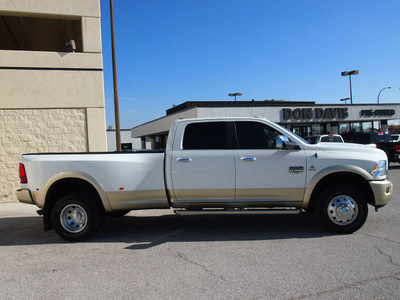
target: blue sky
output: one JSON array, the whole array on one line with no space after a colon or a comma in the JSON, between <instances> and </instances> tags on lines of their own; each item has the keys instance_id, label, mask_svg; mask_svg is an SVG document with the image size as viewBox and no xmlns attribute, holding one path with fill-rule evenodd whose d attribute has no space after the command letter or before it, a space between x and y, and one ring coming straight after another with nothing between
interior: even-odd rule
<instances>
[{"instance_id":1,"label":"blue sky","mask_svg":"<svg viewBox=\"0 0 400 300\"><path fill-rule=\"evenodd\" d=\"M352 77L353 93L353 103L376 103L379 89L389 86L393 87L381 92L380 103L400 103L400 0L337 0L333 1L317 0L160 0L114 0L114 11L121 128L130 128L163 116L168 108L186 101L233 101L227 93L240 92L244 95L237 100L249 100L284 99L290 101L314 101L318 104L338 104L342 98L349 97L349 79L340 75L341 71L359 70L359 75ZM104 72L107 125L114 125L114 103L112 73L109 0L101 0Z\"/></svg>"}]
</instances>

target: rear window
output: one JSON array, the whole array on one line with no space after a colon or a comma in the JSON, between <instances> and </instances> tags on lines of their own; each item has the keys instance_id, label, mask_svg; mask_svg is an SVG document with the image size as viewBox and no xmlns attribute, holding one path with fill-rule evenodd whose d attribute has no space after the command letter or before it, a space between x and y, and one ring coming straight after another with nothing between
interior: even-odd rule
<instances>
[{"instance_id":1,"label":"rear window","mask_svg":"<svg viewBox=\"0 0 400 300\"><path fill-rule=\"evenodd\" d=\"M200 149L228 149L227 142L227 122L206 122L204 123L193 123L186 126L183 141L183 149L193 150Z\"/></svg>"},{"instance_id":2,"label":"rear window","mask_svg":"<svg viewBox=\"0 0 400 300\"><path fill-rule=\"evenodd\" d=\"M323 136L325 137L321 137L321 142L336 142L340 143L343 142L342 138L338 136Z\"/></svg>"},{"instance_id":3,"label":"rear window","mask_svg":"<svg viewBox=\"0 0 400 300\"><path fill-rule=\"evenodd\" d=\"M359 143L363 144L367 144L371 143L370 138L370 134L367 133L357 134L350 133L343 136L343 137L346 142Z\"/></svg>"},{"instance_id":4,"label":"rear window","mask_svg":"<svg viewBox=\"0 0 400 300\"><path fill-rule=\"evenodd\" d=\"M371 137L371 141L372 143L387 142L391 142L392 140L392 136L391 138L390 134L376 133L372 133Z\"/></svg>"}]
</instances>

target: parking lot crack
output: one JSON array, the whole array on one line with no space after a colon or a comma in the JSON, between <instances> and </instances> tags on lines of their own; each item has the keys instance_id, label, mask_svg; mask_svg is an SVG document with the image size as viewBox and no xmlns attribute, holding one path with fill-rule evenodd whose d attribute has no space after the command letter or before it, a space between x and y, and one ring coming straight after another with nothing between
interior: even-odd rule
<instances>
[{"instance_id":1,"label":"parking lot crack","mask_svg":"<svg viewBox=\"0 0 400 300\"><path fill-rule=\"evenodd\" d=\"M221 275L215 273L211 270L209 269L205 266L199 263L192 260L191 259L180 252L178 252L178 257L189 263L194 265L200 268L210 275L214 277L218 278L226 282L229 282L229 280L228 280Z\"/></svg>"},{"instance_id":2,"label":"parking lot crack","mask_svg":"<svg viewBox=\"0 0 400 300\"><path fill-rule=\"evenodd\" d=\"M368 284L374 281L378 281L386 279L393 279L400 280L399 278L400 272L399 272L389 275L385 275L377 277L367 279L355 282L341 286L325 290L315 293L304 295L297 297L290 298L289 300L295 300L306 299L311 297L324 298L331 293L334 293L339 291L348 289L353 288L367 284Z\"/></svg>"},{"instance_id":3,"label":"parking lot crack","mask_svg":"<svg viewBox=\"0 0 400 300\"><path fill-rule=\"evenodd\" d=\"M396 241L383 237L373 235L369 234L367 234L363 233L363 235L370 237L379 239L384 240L388 242L393 243L400 245L400 242Z\"/></svg>"},{"instance_id":4,"label":"parking lot crack","mask_svg":"<svg viewBox=\"0 0 400 300\"><path fill-rule=\"evenodd\" d=\"M395 266L400 267L400 264L398 264L393 261L393 257L392 256L388 254L383 252L382 250L377 247L375 248L383 255L389 259L389 263Z\"/></svg>"}]
</instances>

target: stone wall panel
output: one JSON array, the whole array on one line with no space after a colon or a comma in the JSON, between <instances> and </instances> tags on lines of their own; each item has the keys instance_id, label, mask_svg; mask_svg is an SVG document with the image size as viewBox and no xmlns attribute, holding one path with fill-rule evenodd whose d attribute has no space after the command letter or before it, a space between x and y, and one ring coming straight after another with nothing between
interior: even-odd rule
<instances>
[{"instance_id":1,"label":"stone wall panel","mask_svg":"<svg viewBox=\"0 0 400 300\"><path fill-rule=\"evenodd\" d=\"M0 202L12 202L17 201L15 191L20 187L19 182L18 167L20 156L24 153L47 152L84 152L88 151L87 140L87 132L86 109L25 109L11 110L0 110Z\"/></svg>"}]
</instances>

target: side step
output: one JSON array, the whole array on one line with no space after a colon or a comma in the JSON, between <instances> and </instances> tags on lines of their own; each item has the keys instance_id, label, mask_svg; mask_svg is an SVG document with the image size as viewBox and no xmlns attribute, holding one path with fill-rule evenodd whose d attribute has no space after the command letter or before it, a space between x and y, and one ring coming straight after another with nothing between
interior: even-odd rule
<instances>
[{"instance_id":1,"label":"side step","mask_svg":"<svg viewBox=\"0 0 400 300\"><path fill-rule=\"evenodd\" d=\"M301 211L301 209L289 208L287 209L214 209L194 210L190 210L180 209L174 210L174 213L178 215L235 215L254 214L252 215L259 214L299 214Z\"/></svg>"}]
</instances>

